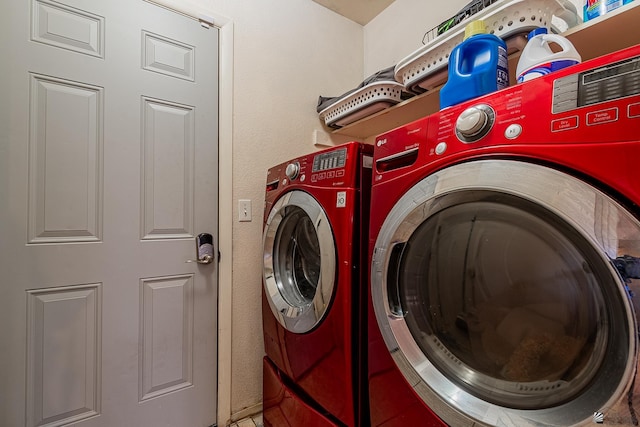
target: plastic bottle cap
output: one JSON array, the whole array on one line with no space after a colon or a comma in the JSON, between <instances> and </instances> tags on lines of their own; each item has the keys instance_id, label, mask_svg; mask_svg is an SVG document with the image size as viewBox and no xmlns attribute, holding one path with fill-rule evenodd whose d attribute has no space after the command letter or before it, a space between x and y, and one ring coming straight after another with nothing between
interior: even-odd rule
<instances>
[{"instance_id":1,"label":"plastic bottle cap","mask_svg":"<svg viewBox=\"0 0 640 427\"><path fill-rule=\"evenodd\" d=\"M483 20L476 20L469 23L465 26L465 30L464 39L465 40L472 36L479 34L487 34L486 26Z\"/></svg>"},{"instance_id":2,"label":"plastic bottle cap","mask_svg":"<svg viewBox=\"0 0 640 427\"><path fill-rule=\"evenodd\" d=\"M548 32L547 28L545 27L538 27L530 32L527 36L527 40L531 40L534 37L541 34L547 34Z\"/></svg>"}]
</instances>

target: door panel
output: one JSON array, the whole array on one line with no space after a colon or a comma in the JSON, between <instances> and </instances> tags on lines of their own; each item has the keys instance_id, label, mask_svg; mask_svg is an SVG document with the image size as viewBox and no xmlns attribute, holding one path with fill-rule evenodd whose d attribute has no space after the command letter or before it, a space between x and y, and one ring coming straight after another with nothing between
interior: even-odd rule
<instances>
[{"instance_id":1,"label":"door panel","mask_svg":"<svg viewBox=\"0 0 640 427\"><path fill-rule=\"evenodd\" d=\"M335 287L335 240L329 221L323 208L311 195L303 191L294 190L281 197L273 206L266 221L263 237L264 257L263 276L264 288L270 308L275 318L287 331L299 334L307 333L318 325L326 316Z\"/></svg>"},{"instance_id":2,"label":"door panel","mask_svg":"<svg viewBox=\"0 0 640 427\"><path fill-rule=\"evenodd\" d=\"M102 178L103 106L104 92L102 88L49 77L41 75L31 74L30 94L29 183L28 234L30 243L57 243L101 240L102 228Z\"/></svg>"},{"instance_id":3,"label":"door panel","mask_svg":"<svg viewBox=\"0 0 640 427\"><path fill-rule=\"evenodd\" d=\"M142 289L140 337L142 346L139 369L140 399L141 401L191 386L193 382L193 311L194 307L193 292L193 275L147 279L141 281ZM164 313L163 317L153 315L158 312Z\"/></svg>"},{"instance_id":4,"label":"door panel","mask_svg":"<svg viewBox=\"0 0 640 427\"><path fill-rule=\"evenodd\" d=\"M143 201L142 209L143 239L180 238L194 236L193 224L194 176L194 160L193 155L195 147L194 121L195 109L189 106L168 103L159 100L143 98L142 135L143 150L142 171L143 181L142 185Z\"/></svg>"},{"instance_id":5,"label":"door panel","mask_svg":"<svg viewBox=\"0 0 640 427\"><path fill-rule=\"evenodd\" d=\"M100 393L101 381L100 368L101 300L101 286L96 283L82 286L60 287L53 289L27 291L28 314L27 369L27 425L46 425L61 420L74 421L94 416L100 413Z\"/></svg>"},{"instance_id":6,"label":"door panel","mask_svg":"<svg viewBox=\"0 0 640 427\"><path fill-rule=\"evenodd\" d=\"M372 302L382 337L400 372L423 402L449 425L587 425L597 413L604 413L612 425L617 414L630 414L630 396L636 393L634 379L637 368L638 328L631 281L638 274L622 272L617 265L640 249L640 222L629 210L591 184L554 168L518 160L486 159L457 164L435 172L419 181L399 198L380 229L373 253L371 276Z\"/></svg>"},{"instance_id":7,"label":"door panel","mask_svg":"<svg viewBox=\"0 0 640 427\"><path fill-rule=\"evenodd\" d=\"M127 425L210 426L216 422L217 263L205 265L185 262L196 257L194 238L199 232L211 233L218 248L217 29L204 29L198 22L144 1L40 0L11 0L0 5L3 25L2 56L11 60L2 62L0 152L0 274L0 343L0 425L61 425L106 426Z\"/></svg>"}]
</instances>

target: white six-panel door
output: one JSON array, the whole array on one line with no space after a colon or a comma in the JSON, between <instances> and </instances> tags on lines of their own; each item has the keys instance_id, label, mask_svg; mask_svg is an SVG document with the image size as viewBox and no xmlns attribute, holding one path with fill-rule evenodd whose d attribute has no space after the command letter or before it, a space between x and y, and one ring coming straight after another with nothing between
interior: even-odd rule
<instances>
[{"instance_id":1,"label":"white six-panel door","mask_svg":"<svg viewBox=\"0 0 640 427\"><path fill-rule=\"evenodd\" d=\"M5 0L0 7L2 29L0 131L0 426L60 426L75 422L82 426L209 426L216 423L216 399L217 263L203 265L185 262L196 257L194 237L201 232L212 233L217 250L218 147L217 142L217 30L204 28L196 21L141 0Z\"/></svg>"}]
</instances>

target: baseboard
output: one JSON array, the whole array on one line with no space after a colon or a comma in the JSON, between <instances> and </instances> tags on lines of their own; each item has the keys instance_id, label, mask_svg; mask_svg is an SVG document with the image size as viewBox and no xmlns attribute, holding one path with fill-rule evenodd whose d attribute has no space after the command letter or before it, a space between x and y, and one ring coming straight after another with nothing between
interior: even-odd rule
<instances>
[{"instance_id":1,"label":"baseboard","mask_svg":"<svg viewBox=\"0 0 640 427\"><path fill-rule=\"evenodd\" d=\"M257 404L243 409L231 415L231 422L235 422L248 417L261 413L263 409L263 405L261 402Z\"/></svg>"}]
</instances>

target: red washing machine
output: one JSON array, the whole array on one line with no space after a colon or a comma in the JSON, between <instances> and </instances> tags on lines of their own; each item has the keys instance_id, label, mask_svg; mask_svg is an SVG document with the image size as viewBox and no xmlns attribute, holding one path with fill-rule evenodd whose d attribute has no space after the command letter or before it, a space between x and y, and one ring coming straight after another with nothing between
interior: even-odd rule
<instances>
[{"instance_id":1,"label":"red washing machine","mask_svg":"<svg viewBox=\"0 0 640 427\"><path fill-rule=\"evenodd\" d=\"M270 169L267 176L263 242L264 248L263 291L263 321L266 356L264 382L264 424L275 426L363 426L368 424L368 411L366 393L366 357L364 353L366 327L366 309L368 224L373 146L352 142L292 160ZM284 386L298 403L313 408L317 418L307 410L304 424L300 424L300 405L282 405L283 400L269 397Z\"/></svg>"},{"instance_id":2,"label":"red washing machine","mask_svg":"<svg viewBox=\"0 0 640 427\"><path fill-rule=\"evenodd\" d=\"M635 377L638 366L638 311L640 292L640 45L449 108L377 137L375 146L370 233L369 391L371 426L510 426L637 425L640 414L640 388Z\"/></svg>"}]
</instances>

